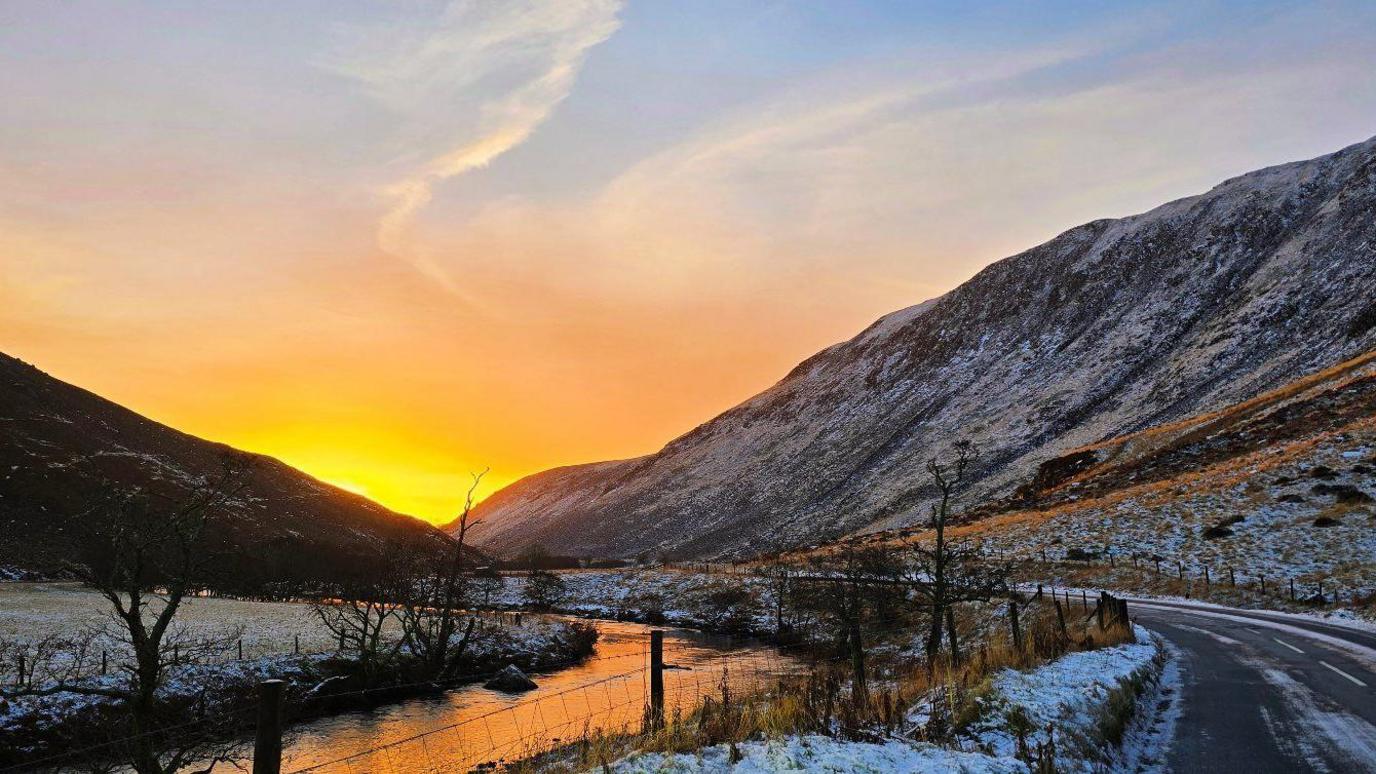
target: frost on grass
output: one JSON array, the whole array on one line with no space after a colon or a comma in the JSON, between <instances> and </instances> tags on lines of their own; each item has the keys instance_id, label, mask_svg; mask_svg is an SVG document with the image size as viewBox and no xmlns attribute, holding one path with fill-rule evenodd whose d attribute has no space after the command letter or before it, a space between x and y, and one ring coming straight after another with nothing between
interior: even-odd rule
<instances>
[{"instance_id":1,"label":"frost on grass","mask_svg":"<svg viewBox=\"0 0 1376 774\"><path fill-rule=\"evenodd\" d=\"M1024 672L1006 669L996 675L983 699L981 717L966 728L956 749L897 738L882 742L853 742L828 737L792 735L777 739L709 747L690 754L642 753L630 756L609 766L617 774L660 772L676 774L742 773L796 771L825 772L964 772L984 774L1031 771L1027 763L1018 758L1017 728L1021 727L1029 745L1045 741L1047 726L1055 729L1058 772L1094 772L1143 761L1139 750L1122 750L1122 742L1143 738L1145 726L1137 711L1141 696L1150 697L1166 663L1161 644L1140 627L1134 628L1138 642L1090 651L1072 653L1036 669Z\"/></svg>"}]
</instances>

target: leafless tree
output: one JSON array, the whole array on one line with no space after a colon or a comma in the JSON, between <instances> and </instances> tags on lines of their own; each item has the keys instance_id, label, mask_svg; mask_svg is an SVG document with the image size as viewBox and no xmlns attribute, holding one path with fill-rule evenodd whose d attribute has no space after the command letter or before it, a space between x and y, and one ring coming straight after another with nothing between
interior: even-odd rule
<instances>
[{"instance_id":1,"label":"leafless tree","mask_svg":"<svg viewBox=\"0 0 1376 774\"><path fill-rule=\"evenodd\" d=\"M786 616L794 594L794 584L801 569L778 558L763 564L756 568L755 575L760 578L769 595L775 622L775 634L781 637L787 630Z\"/></svg>"},{"instance_id":2,"label":"leafless tree","mask_svg":"<svg viewBox=\"0 0 1376 774\"><path fill-rule=\"evenodd\" d=\"M943 458L934 457L928 461L926 467L938 495L937 503L932 504L930 526L934 537L930 545L919 541L912 545L912 576L918 597L925 601L931 615L930 627L925 646L928 660L934 659L941 646L943 624L947 611L958 602L990 599L994 595L1006 590L1007 572L1001 565L983 559L975 548L963 542L949 540L946 531L954 498L967 479L970 467L978 455L973 443L963 440L956 443Z\"/></svg>"},{"instance_id":3,"label":"leafless tree","mask_svg":"<svg viewBox=\"0 0 1376 774\"><path fill-rule=\"evenodd\" d=\"M865 546L847 541L831 552L813 555L810 559L805 602L832 623L837 647L850 659L852 670L852 693L857 702L862 701L867 694L864 631L887 616L905 596L904 586L899 582L901 567L894 552L882 546Z\"/></svg>"},{"instance_id":4,"label":"leafless tree","mask_svg":"<svg viewBox=\"0 0 1376 774\"><path fill-rule=\"evenodd\" d=\"M474 590L472 563L465 553L467 531L482 521L471 516L475 493L487 469L472 476L457 524L457 529L454 542L446 548L437 572L417 578L398 610L404 638L412 653L421 661L425 675L431 679L443 679L453 676L468 645L478 619L463 612ZM456 643L453 638L461 629L463 633Z\"/></svg>"},{"instance_id":5,"label":"leafless tree","mask_svg":"<svg viewBox=\"0 0 1376 774\"><path fill-rule=\"evenodd\" d=\"M185 730L185 708L169 707L157 697L170 670L197 658L198 648L217 647L203 638L191 638L172 624L186 596L204 588L209 580L212 554L205 540L206 527L248 484L253 460L241 454L226 454L220 473L196 482L184 493L174 495L136 490L116 492L85 515L81 562L70 563L69 572L108 601L112 624L104 634L127 648L132 661L117 666L124 679L116 683L80 680L80 663L89 653L89 640L80 646L76 672L48 674L46 680L29 679L9 695L43 695L70 693L108 697L127 711L128 728L118 751L139 774L170 774L198 761L208 770L221 760L218 754L210 754L211 738ZM175 738L165 732L172 726L180 727Z\"/></svg>"},{"instance_id":6,"label":"leafless tree","mask_svg":"<svg viewBox=\"0 0 1376 774\"><path fill-rule=\"evenodd\" d=\"M335 582L328 597L312 602L312 610L321 622L338 640L341 652L353 655L364 683L371 685L384 670L386 665L394 661L405 642L398 634L400 627L400 600L410 593L415 559L407 546L395 542L386 548L380 557L369 566Z\"/></svg>"}]
</instances>

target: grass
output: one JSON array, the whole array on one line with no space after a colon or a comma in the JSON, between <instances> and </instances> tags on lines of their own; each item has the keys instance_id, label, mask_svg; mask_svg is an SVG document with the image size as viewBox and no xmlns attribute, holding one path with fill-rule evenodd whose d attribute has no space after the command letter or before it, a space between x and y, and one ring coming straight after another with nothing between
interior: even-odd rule
<instances>
[{"instance_id":1,"label":"grass","mask_svg":"<svg viewBox=\"0 0 1376 774\"><path fill-rule=\"evenodd\" d=\"M1016 647L1000 604L966 611L965 621L976 612L983 617L982 638L966 637L973 645L957 660L945 654L929 665L910 656L874 657L886 650L878 647L868 660L867 691L858 691L848 664L841 660L817 661L806 674L780 678L758 693L743 694L723 676L716 693L690 712L675 710L660 729L647 726L637 734L586 730L581 739L552 752L535 754L513 767L513 771L580 771L600 769L632 753L689 753L718 744L733 750L742 742L803 734L819 734L861 741L905 738L940 744L954 744L962 733L984 720L985 699L993 692L995 677L1005 669L1025 670L1039 666L1070 652L1115 646L1135 639L1130 627L1121 624L1099 629L1093 616L1067 615L1067 630L1063 635L1050 596L1027 601L1022 609L1022 648ZM1125 727L1131 716L1124 702L1135 702L1138 688L1124 687L1112 707L1107 731ZM908 710L921 702L931 707L927 721L916 727L906 721Z\"/></svg>"}]
</instances>

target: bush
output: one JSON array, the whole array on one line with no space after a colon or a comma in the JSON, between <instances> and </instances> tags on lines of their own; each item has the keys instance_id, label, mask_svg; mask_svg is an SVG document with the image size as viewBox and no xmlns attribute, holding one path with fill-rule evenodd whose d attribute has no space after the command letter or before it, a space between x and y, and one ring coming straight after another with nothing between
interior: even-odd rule
<instances>
[{"instance_id":1,"label":"bush","mask_svg":"<svg viewBox=\"0 0 1376 774\"><path fill-rule=\"evenodd\" d=\"M526 601L531 607L538 609L548 609L555 606L564 599L567 594L567 588L564 580L558 575L552 572L537 569L531 571L527 577L523 594Z\"/></svg>"}]
</instances>

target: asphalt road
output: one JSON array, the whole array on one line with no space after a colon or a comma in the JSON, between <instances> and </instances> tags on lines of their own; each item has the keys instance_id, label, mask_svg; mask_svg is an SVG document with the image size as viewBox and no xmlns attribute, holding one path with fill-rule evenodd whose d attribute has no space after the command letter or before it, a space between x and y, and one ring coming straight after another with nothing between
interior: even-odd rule
<instances>
[{"instance_id":1,"label":"asphalt road","mask_svg":"<svg viewBox=\"0 0 1376 774\"><path fill-rule=\"evenodd\" d=\"M1173 772L1241 772L1245 774L1272 772L1376 772L1376 633L1251 611L1190 606L1186 603L1133 600L1129 610L1135 621L1164 637L1178 649L1182 681L1173 744L1164 757Z\"/></svg>"}]
</instances>

